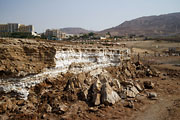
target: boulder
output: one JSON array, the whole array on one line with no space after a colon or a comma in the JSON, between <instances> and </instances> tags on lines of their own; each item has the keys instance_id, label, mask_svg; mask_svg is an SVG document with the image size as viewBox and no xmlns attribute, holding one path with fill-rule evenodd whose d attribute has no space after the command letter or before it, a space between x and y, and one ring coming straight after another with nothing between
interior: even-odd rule
<instances>
[{"instance_id":1,"label":"boulder","mask_svg":"<svg viewBox=\"0 0 180 120\"><path fill-rule=\"evenodd\" d=\"M113 90L109 84L110 83L105 83L104 85L103 83L101 94L101 99L102 103L106 104L104 105L109 105L113 104L118 101L120 100L120 98L118 94Z\"/></svg>"}]
</instances>

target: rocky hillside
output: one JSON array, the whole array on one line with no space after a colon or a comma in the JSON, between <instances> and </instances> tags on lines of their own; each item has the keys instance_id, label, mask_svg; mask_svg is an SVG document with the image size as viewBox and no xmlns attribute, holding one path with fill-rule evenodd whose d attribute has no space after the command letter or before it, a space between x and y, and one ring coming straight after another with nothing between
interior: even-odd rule
<instances>
[{"instance_id":1,"label":"rocky hillside","mask_svg":"<svg viewBox=\"0 0 180 120\"><path fill-rule=\"evenodd\" d=\"M65 28L59 29L63 32L64 32L68 34L87 34L85 33L93 32L82 28L76 28L68 27L70 28Z\"/></svg>"},{"instance_id":2,"label":"rocky hillside","mask_svg":"<svg viewBox=\"0 0 180 120\"><path fill-rule=\"evenodd\" d=\"M125 35L129 34L144 35L148 35L152 36L157 35L172 35L180 33L180 12L176 13L174 13L162 15L156 16L148 16L135 19L130 21L126 21L123 23L115 27L108 29L104 30L99 33L104 34L109 31L112 35Z\"/></svg>"},{"instance_id":3,"label":"rocky hillside","mask_svg":"<svg viewBox=\"0 0 180 120\"><path fill-rule=\"evenodd\" d=\"M48 44L44 45L43 42L38 41L34 40L16 39L0 39L0 78L15 77L22 77L27 75L40 73L44 68L50 68L55 66L54 59L55 54L56 52L55 48Z\"/></svg>"}]
</instances>

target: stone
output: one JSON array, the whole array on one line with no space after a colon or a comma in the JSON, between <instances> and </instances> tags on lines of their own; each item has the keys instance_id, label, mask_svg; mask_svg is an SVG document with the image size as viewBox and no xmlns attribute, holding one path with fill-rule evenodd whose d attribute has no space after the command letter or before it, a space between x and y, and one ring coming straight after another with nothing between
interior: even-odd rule
<instances>
[{"instance_id":1,"label":"stone","mask_svg":"<svg viewBox=\"0 0 180 120\"><path fill-rule=\"evenodd\" d=\"M132 81L130 80L126 81L123 81L120 83L124 86L129 86L127 85L133 86L134 85Z\"/></svg>"},{"instance_id":2,"label":"stone","mask_svg":"<svg viewBox=\"0 0 180 120\"><path fill-rule=\"evenodd\" d=\"M126 68L125 71L124 71L127 77L131 77L131 74Z\"/></svg>"},{"instance_id":3,"label":"stone","mask_svg":"<svg viewBox=\"0 0 180 120\"><path fill-rule=\"evenodd\" d=\"M83 84L86 78L86 74L83 72L77 75L77 79L82 83L80 84Z\"/></svg>"},{"instance_id":4,"label":"stone","mask_svg":"<svg viewBox=\"0 0 180 120\"><path fill-rule=\"evenodd\" d=\"M157 93L153 92L151 92L147 94L148 98L153 99L157 99Z\"/></svg>"},{"instance_id":5,"label":"stone","mask_svg":"<svg viewBox=\"0 0 180 120\"><path fill-rule=\"evenodd\" d=\"M127 97L134 98L136 95L133 91L129 90L129 87L126 92L127 96Z\"/></svg>"},{"instance_id":6,"label":"stone","mask_svg":"<svg viewBox=\"0 0 180 120\"><path fill-rule=\"evenodd\" d=\"M136 86L135 88L134 86L129 89L133 92L134 92L135 96L136 95L140 92L136 89Z\"/></svg>"},{"instance_id":7,"label":"stone","mask_svg":"<svg viewBox=\"0 0 180 120\"><path fill-rule=\"evenodd\" d=\"M7 106L8 111L9 110L12 110L13 106L13 104L9 98L6 102Z\"/></svg>"},{"instance_id":8,"label":"stone","mask_svg":"<svg viewBox=\"0 0 180 120\"><path fill-rule=\"evenodd\" d=\"M92 103L97 106L98 105L100 105L101 94L99 93L95 93L93 96Z\"/></svg>"},{"instance_id":9,"label":"stone","mask_svg":"<svg viewBox=\"0 0 180 120\"><path fill-rule=\"evenodd\" d=\"M112 81L114 86L119 89L121 88L121 84L120 83L117 79L113 79Z\"/></svg>"},{"instance_id":10,"label":"stone","mask_svg":"<svg viewBox=\"0 0 180 120\"><path fill-rule=\"evenodd\" d=\"M86 90L81 90L78 97L79 97L80 100L82 100L86 101L88 97L88 89L84 89Z\"/></svg>"},{"instance_id":11,"label":"stone","mask_svg":"<svg viewBox=\"0 0 180 120\"><path fill-rule=\"evenodd\" d=\"M63 112L66 112L68 108L65 104L60 104L59 106L59 110Z\"/></svg>"},{"instance_id":12,"label":"stone","mask_svg":"<svg viewBox=\"0 0 180 120\"><path fill-rule=\"evenodd\" d=\"M52 111L52 108L48 103L46 107L46 112L49 113Z\"/></svg>"},{"instance_id":13,"label":"stone","mask_svg":"<svg viewBox=\"0 0 180 120\"><path fill-rule=\"evenodd\" d=\"M151 81L144 81L144 88L147 89L153 89L154 87L154 83Z\"/></svg>"},{"instance_id":14,"label":"stone","mask_svg":"<svg viewBox=\"0 0 180 120\"><path fill-rule=\"evenodd\" d=\"M93 87L92 91L95 93L102 91L101 90L102 85L99 79L97 80L96 81L93 85Z\"/></svg>"},{"instance_id":15,"label":"stone","mask_svg":"<svg viewBox=\"0 0 180 120\"><path fill-rule=\"evenodd\" d=\"M107 105L116 104L114 103L120 100L120 99L119 95L113 90L109 84L110 83L105 83L104 85L103 83L101 94L101 99L102 103L105 103L103 104Z\"/></svg>"},{"instance_id":16,"label":"stone","mask_svg":"<svg viewBox=\"0 0 180 120\"><path fill-rule=\"evenodd\" d=\"M143 92L143 90L140 85L136 82L134 85L137 89L137 90L141 92L142 90Z\"/></svg>"}]
</instances>

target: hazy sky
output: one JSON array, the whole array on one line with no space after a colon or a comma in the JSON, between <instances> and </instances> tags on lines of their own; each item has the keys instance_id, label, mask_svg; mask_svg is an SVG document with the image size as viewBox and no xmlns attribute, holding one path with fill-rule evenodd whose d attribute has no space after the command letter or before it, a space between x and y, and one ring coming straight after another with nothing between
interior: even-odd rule
<instances>
[{"instance_id":1,"label":"hazy sky","mask_svg":"<svg viewBox=\"0 0 180 120\"><path fill-rule=\"evenodd\" d=\"M95 30L101 30L115 26L116 26L127 20L130 20L139 17L144 16L164 14L176 12L180 12L180 0L0 0L0 24L5 23L11 22L15 22L23 24L31 24L35 26L35 31L40 32L46 31L44 29L51 28L76 27L81 27L86 29Z\"/></svg>"}]
</instances>

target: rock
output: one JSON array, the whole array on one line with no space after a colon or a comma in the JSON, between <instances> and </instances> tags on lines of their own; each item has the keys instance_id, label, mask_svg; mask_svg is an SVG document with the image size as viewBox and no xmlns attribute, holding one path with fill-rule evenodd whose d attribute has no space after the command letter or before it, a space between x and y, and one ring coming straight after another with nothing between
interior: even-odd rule
<instances>
[{"instance_id":1,"label":"rock","mask_svg":"<svg viewBox=\"0 0 180 120\"><path fill-rule=\"evenodd\" d=\"M101 99L102 103L106 104L104 105L109 105L113 104L118 101L120 100L120 98L118 94L114 91L113 90L110 86L109 83L105 83L102 87L101 95Z\"/></svg>"},{"instance_id":2,"label":"rock","mask_svg":"<svg viewBox=\"0 0 180 120\"><path fill-rule=\"evenodd\" d=\"M126 68L125 71L124 71L127 77L131 77L131 74Z\"/></svg>"},{"instance_id":3,"label":"rock","mask_svg":"<svg viewBox=\"0 0 180 120\"><path fill-rule=\"evenodd\" d=\"M133 91L129 90L129 87L126 92L127 96L127 97L134 98L136 95Z\"/></svg>"},{"instance_id":4,"label":"rock","mask_svg":"<svg viewBox=\"0 0 180 120\"><path fill-rule=\"evenodd\" d=\"M66 92L66 90L75 91L75 88L81 88L82 86L79 80L77 80L77 79L74 75L73 77L69 79L64 89Z\"/></svg>"},{"instance_id":5,"label":"rock","mask_svg":"<svg viewBox=\"0 0 180 120\"><path fill-rule=\"evenodd\" d=\"M98 105L100 105L101 94L99 93L95 93L93 96L92 103L97 106Z\"/></svg>"},{"instance_id":6,"label":"rock","mask_svg":"<svg viewBox=\"0 0 180 120\"><path fill-rule=\"evenodd\" d=\"M121 84L120 83L117 79L113 79L112 82L113 86L114 86L118 89L122 88L121 87Z\"/></svg>"},{"instance_id":7,"label":"rock","mask_svg":"<svg viewBox=\"0 0 180 120\"><path fill-rule=\"evenodd\" d=\"M153 89L154 87L154 83L151 81L144 81L144 88L147 89Z\"/></svg>"},{"instance_id":8,"label":"rock","mask_svg":"<svg viewBox=\"0 0 180 120\"><path fill-rule=\"evenodd\" d=\"M99 79L98 80L97 79L95 83L93 83L92 87L92 91L89 92L92 92L88 94L90 95L91 94L92 101L91 101L93 105L99 105L100 103L101 94L101 90L102 84Z\"/></svg>"},{"instance_id":9,"label":"rock","mask_svg":"<svg viewBox=\"0 0 180 120\"><path fill-rule=\"evenodd\" d=\"M48 104L47 105L46 112L49 113L52 111L52 107Z\"/></svg>"},{"instance_id":10,"label":"rock","mask_svg":"<svg viewBox=\"0 0 180 120\"><path fill-rule=\"evenodd\" d=\"M87 110L90 112L97 112L98 110L98 108L92 107L91 107Z\"/></svg>"},{"instance_id":11,"label":"rock","mask_svg":"<svg viewBox=\"0 0 180 120\"><path fill-rule=\"evenodd\" d=\"M77 79L82 83L80 84L84 83L84 82L86 78L86 76L84 72L81 73L77 75Z\"/></svg>"},{"instance_id":12,"label":"rock","mask_svg":"<svg viewBox=\"0 0 180 120\"><path fill-rule=\"evenodd\" d=\"M137 89L137 90L141 92L142 90L143 92L143 90L139 84L137 83L134 84L134 85Z\"/></svg>"},{"instance_id":13,"label":"rock","mask_svg":"<svg viewBox=\"0 0 180 120\"><path fill-rule=\"evenodd\" d=\"M146 76L152 76L153 75L152 71L148 68L146 71Z\"/></svg>"},{"instance_id":14,"label":"rock","mask_svg":"<svg viewBox=\"0 0 180 120\"><path fill-rule=\"evenodd\" d=\"M134 92L135 96L136 95L140 92L136 89L136 86L135 88L134 86L129 89L133 92Z\"/></svg>"},{"instance_id":15,"label":"rock","mask_svg":"<svg viewBox=\"0 0 180 120\"><path fill-rule=\"evenodd\" d=\"M13 106L13 104L9 98L6 102L7 106L8 111L9 110L12 110Z\"/></svg>"},{"instance_id":16,"label":"rock","mask_svg":"<svg viewBox=\"0 0 180 120\"><path fill-rule=\"evenodd\" d=\"M126 99L127 97L126 91L122 90L124 91L122 91L119 93L118 93L121 98L122 99Z\"/></svg>"},{"instance_id":17,"label":"rock","mask_svg":"<svg viewBox=\"0 0 180 120\"><path fill-rule=\"evenodd\" d=\"M128 81L123 81L120 83L124 86L129 86L127 85L133 86L134 85L132 81L130 80Z\"/></svg>"},{"instance_id":18,"label":"rock","mask_svg":"<svg viewBox=\"0 0 180 120\"><path fill-rule=\"evenodd\" d=\"M102 85L99 79L97 80L96 81L93 85L93 87L92 91L95 93L102 91L101 90Z\"/></svg>"},{"instance_id":19,"label":"rock","mask_svg":"<svg viewBox=\"0 0 180 120\"><path fill-rule=\"evenodd\" d=\"M86 101L88 97L88 89L84 89L86 90L81 90L79 94L78 93L78 98L81 100Z\"/></svg>"},{"instance_id":20,"label":"rock","mask_svg":"<svg viewBox=\"0 0 180 120\"><path fill-rule=\"evenodd\" d=\"M153 99L157 99L157 93L153 92L151 92L147 94L148 98Z\"/></svg>"}]
</instances>

